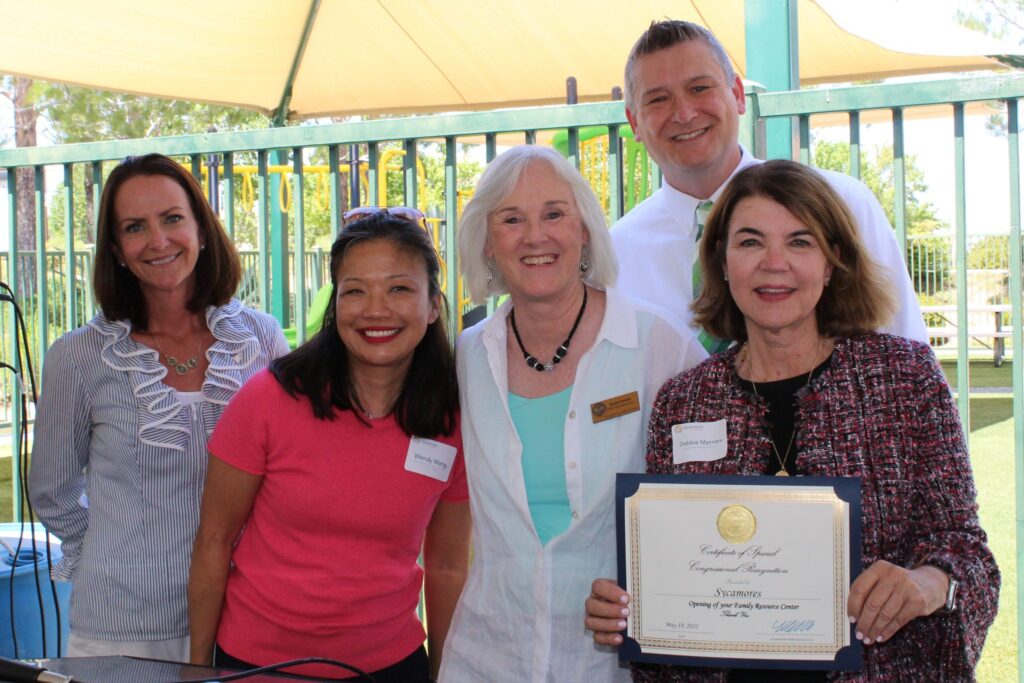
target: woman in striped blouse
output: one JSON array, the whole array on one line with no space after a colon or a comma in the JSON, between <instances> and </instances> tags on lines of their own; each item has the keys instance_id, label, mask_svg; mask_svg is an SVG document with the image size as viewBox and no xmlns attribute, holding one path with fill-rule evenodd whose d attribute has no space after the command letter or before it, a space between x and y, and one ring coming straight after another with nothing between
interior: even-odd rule
<instances>
[{"instance_id":1,"label":"woman in striped blouse","mask_svg":"<svg viewBox=\"0 0 1024 683\"><path fill-rule=\"evenodd\" d=\"M53 570L54 579L73 581L69 656L122 654L188 661L186 590L190 556L207 465L206 441L225 406L243 382L289 350L277 321L232 299L241 277L239 257L197 182L182 166L167 157L152 154L126 159L109 175L100 203L93 287L102 312L86 325L59 338L46 354L29 483L30 499L40 519L63 543L63 559Z\"/></svg>"}]
</instances>

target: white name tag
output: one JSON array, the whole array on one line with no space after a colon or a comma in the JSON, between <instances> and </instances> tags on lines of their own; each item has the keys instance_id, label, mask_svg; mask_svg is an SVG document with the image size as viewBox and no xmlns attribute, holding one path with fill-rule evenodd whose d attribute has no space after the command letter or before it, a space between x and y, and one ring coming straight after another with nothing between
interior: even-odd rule
<instances>
[{"instance_id":1,"label":"white name tag","mask_svg":"<svg viewBox=\"0 0 1024 683\"><path fill-rule=\"evenodd\" d=\"M430 477L443 482L447 482L458 450L454 447L434 440L412 437L410 443L405 464L405 470Z\"/></svg>"},{"instance_id":2,"label":"white name tag","mask_svg":"<svg viewBox=\"0 0 1024 683\"><path fill-rule=\"evenodd\" d=\"M727 419L723 419L713 422L698 422L672 425L673 464L701 461L711 461L720 459L726 455L727 449Z\"/></svg>"}]
</instances>

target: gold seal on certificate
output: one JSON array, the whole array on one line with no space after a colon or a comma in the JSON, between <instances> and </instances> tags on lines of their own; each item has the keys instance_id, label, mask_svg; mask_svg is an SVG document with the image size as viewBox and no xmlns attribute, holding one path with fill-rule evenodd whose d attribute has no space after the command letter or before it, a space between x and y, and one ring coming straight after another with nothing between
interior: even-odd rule
<instances>
[{"instance_id":1,"label":"gold seal on certificate","mask_svg":"<svg viewBox=\"0 0 1024 683\"><path fill-rule=\"evenodd\" d=\"M717 528L722 538L732 544L744 543L750 540L756 532L756 518L749 508L742 505L729 505L720 512L717 519Z\"/></svg>"},{"instance_id":2,"label":"gold seal on certificate","mask_svg":"<svg viewBox=\"0 0 1024 683\"><path fill-rule=\"evenodd\" d=\"M852 636L846 608L851 578L859 569L859 480L811 477L787 478L696 475L618 475L617 480L617 516L620 521L620 583L632 594L632 606L620 655L624 659L701 666L782 666L786 668L846 669L859 667L861 646Z\"/></svg>"}]
</instances>

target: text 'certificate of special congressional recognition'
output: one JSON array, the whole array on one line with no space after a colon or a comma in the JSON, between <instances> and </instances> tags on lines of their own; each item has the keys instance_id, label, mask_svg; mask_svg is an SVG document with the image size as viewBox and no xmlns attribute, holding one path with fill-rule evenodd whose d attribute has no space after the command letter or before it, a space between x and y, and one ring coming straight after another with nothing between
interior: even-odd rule
<instances>
[{"instance_id":1,"label":"text 'certificate of special congressional recognition'","mask_svg":"<svg viewBox=\"0 0 1024 683\"><path fill-rule=\"evenodd\" d=\"M623 659L684 665L802 669L858 669L861 664L861 645L852 635L846 607L851 581L860 571L860 486L857 478L792 477L788 478L696 475L618 475L616 500L619 543L619 581L633 597L620 654Z\"/></svg>"}]
</instances>

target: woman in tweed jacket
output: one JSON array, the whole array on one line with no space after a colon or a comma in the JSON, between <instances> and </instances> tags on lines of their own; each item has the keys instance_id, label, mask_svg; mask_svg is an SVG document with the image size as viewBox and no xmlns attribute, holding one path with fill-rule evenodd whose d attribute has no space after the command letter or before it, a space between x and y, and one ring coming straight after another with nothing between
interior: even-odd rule
<instances>
[{"instance_id":1,"label":"woman in tweed jacket","mask_svg":"<svg viewBox=\"0 0 1024 683\"><path fill-rule=\"evenodd\" d=\"M861 671L816 672L728 670L634 665L634 681L846 680L865 681L972 680L986 633L996 614L1000 575L979 524L968 455L957 411L942 373L929 347L917 342L873 332L893 309L875 264L864 253L847 209L815 172L792 162L776 160L739 173L715 205L700 251L706 285L695 305L696 319L715 337L735 339L739 344L664 384L657 398L649 428L647 466L651 473L767 475L777 474L860 477L862 490L862 572L852 583L847 610L865 647ZM719 460L673 463L672 425L723 420L728 424L728 452ZM599 579L587 604L587 624L600 644L618 644L629 597L611 581Z\"/></svg>"}]
</instances>

